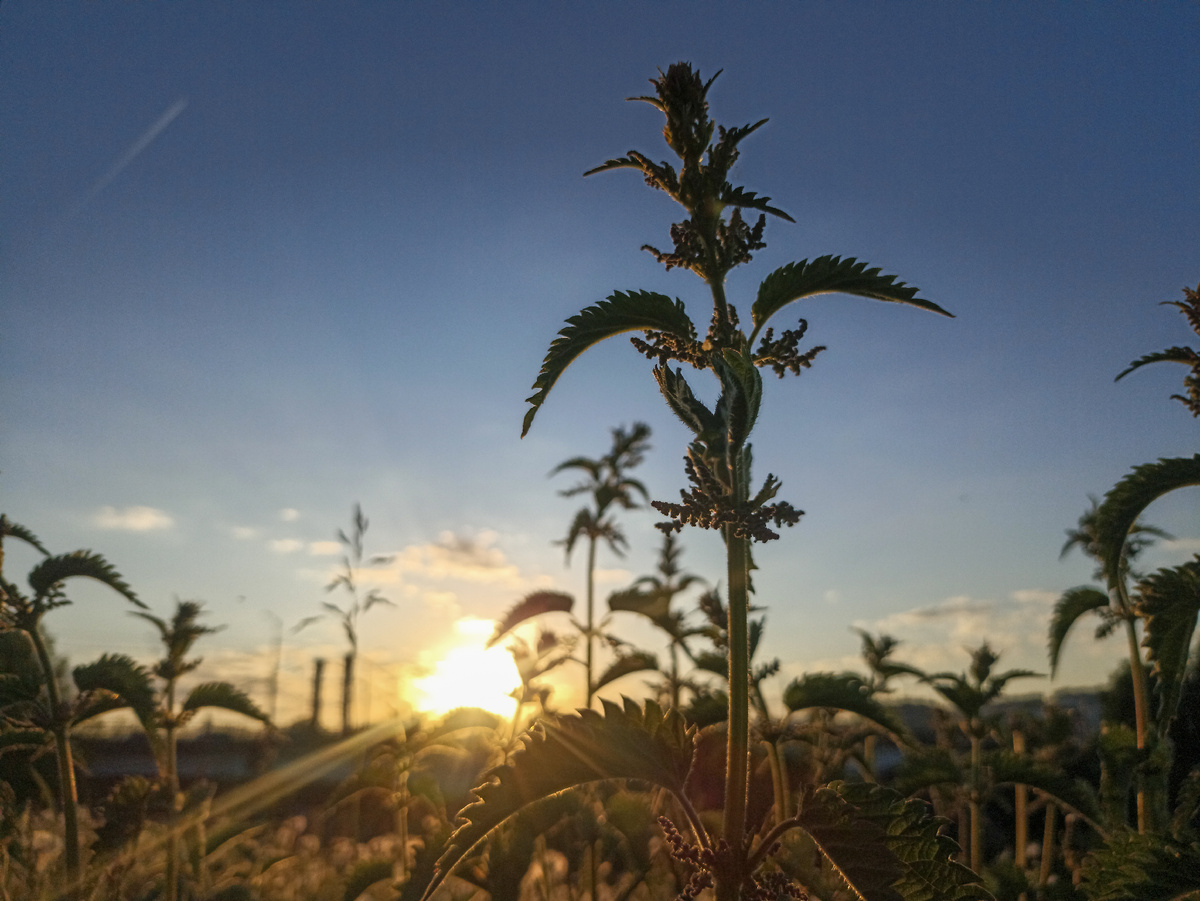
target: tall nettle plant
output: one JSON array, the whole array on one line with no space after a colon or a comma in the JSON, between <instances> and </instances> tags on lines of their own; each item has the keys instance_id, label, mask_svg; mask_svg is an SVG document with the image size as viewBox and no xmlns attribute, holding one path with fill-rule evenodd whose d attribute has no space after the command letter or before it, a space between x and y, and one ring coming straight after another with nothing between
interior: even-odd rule
<instances>
[{"instance_id":1,"label":"tall nettle plant","mask_svg":"<svg viewBox=\"0 0 1200 901\"><path fill-rule=\"evenodd\" d=\"M729 172L739 156L739 143L767 121L726 129L709 119L707 94L712 85L684 62L653 79L654 96L637 97L665 114L665 141L679 159L678 168L633 150L586 173L632 168L682 206L688 216L671 227L672 248L645 247L664 267L689 269L705 281L713 306L706 334L701 337L682 301L648 291L619 292L569 318L544 359L522 426L525 435L559 377L577 357L599 341L632 331L634 348L654 362L653 373L667 405L692 432L684 463L690 485L678 503L651 502L669 521L667 531L690 525L722 532L727 554L729 688L728 754L722 828L711 833L686 795L685 782L693 761L695 735L677 711L629 702L544 723L526 738L526 745L476 791L476 800L463 810L427 891L427 896L477 843L523 806L576 785L610 779L637 779L662 787L675 798L687 838L668 819L661 820L671 853L692 872L685 898L711 885L718 901L804 895L803 890L767 864L784 833L802 828L853 890L868 901L987 897L971 872L950 860L956 849L923 807L875 785L806 786L791 816L777 809L773 821L748 829L750 675L748 625L752 542L778 539L778 527L795 525L802 512L776 497L781 483L771 474L759 485L752 481L750 435L761 410L763 368L783 377L809 367L822 348L800 349L807 323L775 333L768 321L791 302L821 293L836 292L905 304L944 315L947 311L917 296L917 290L854 259L826 256L785 265L764 278L751 305L748 334L725 290L727 274L762 248L767 214L794 221L765 197L729 183ZM714 407L699 401L683 369L712 373L721 392Z\"/></svg>"}]
</instances>

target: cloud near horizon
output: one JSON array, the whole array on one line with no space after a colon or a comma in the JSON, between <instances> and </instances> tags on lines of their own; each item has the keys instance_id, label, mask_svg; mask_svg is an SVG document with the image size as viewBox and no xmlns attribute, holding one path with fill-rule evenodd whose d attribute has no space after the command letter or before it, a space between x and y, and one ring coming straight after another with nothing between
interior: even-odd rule
<instances>
[{"instance_id":1,"label":"cloud near horizon","mask_svg":"<svg viewBox=\"0 0 1200 901\"><path fill-rule=\"evenodd\" d=\"M93 523L101 529L132 531L138 532L173 528L174 519L164 511L152 507L139 505L121 508L103 506L93 517Z\"/></svg>"},{"instance_id":2,"label":"cloud near horizon","mask_svg":"<svg viewBox=\"0 0 1200 901\"><path fill-rule=\"evenodd\" d=\"M1001 655L1000 670L1021 668L1048 674L1047 640L1050 618L1059 593L1040 589L1015 590L1004 600L981 599L965 595L952 596L939 603L894 613L875 621L856 621L854 625L874 635L887 634L902 642L895 659L929 672L940 671L962 672L969 666L969 651L985 642ZM1081 643L1071 651L1073 672L1082 674L1083 681L1100 681L1091 671L1112 656L1106 648L1098 655L1095 646L1087 648ZM1051 692L1064 685L1061 679L1053 683L1047 679L1022 681L1015 693L1035 691ZM866 666L859 660L851 669L864 672ZM844 657L824 662L843 664L850 658Z\"/></svg>"},{"instance_id":3,"label":"cloud near horizon","mask_svg":"<svg viewBox=\"0 0 1200 901\"><path fill-rule=\"evenodd\" d=\"M484 531L473 537L466 536L447 531L442 533L436 542L409 546L398 552L387 566L371 569L372 578L378 576L380 581L396 582L407 576L440 580L453 580L510 585L519 585L525 582L516 566L509 562L503 551L494 545L498 535L491 531Z\"/></svg>"}]
</instances>

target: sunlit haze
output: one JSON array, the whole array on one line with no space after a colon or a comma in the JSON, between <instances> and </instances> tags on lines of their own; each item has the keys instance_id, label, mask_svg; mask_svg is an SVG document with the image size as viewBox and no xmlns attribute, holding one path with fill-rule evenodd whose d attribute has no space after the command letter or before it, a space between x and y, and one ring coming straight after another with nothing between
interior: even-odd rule
<instances>
[{"instance_id":1,"label":"sunlit haze","mask_svg":"<svg viewBox=\"0 0 1200 901\"><path fill-rule=\"evenodd\" d=\"M465 618L455 625L462 642L439 652L431 665L433 671L414 680L412 703L420 711L441 715L459 707L476 707L510 718L517 707L511 692L519 687L520 679L512 657L504 647L485 648L485 644L493 629L492 622Z\"/></svg>"}]
</instances>

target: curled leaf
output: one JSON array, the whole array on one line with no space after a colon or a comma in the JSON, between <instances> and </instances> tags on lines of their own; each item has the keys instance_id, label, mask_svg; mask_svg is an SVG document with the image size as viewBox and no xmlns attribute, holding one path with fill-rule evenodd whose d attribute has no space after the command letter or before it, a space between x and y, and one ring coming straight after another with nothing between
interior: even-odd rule
<instances>
[{"instance_id":1,"label":"curled leaf","mask_svg":"<svg viewBox=\"0 0 1200 901\"><path fill-rule=\"evenodd\" d=\"M527 434L534 418L556 381L574 360L595 343L628 331L653 331L670 333L689 340L695 338L695 328L685 310L682 302L654 292L636 291L631 293L619 292L567 319L566 325L552 342L533 386L535 393L526 400L531 406L524 417L522 437Z\"/></svg>"},{"instance_id":2,"label":"curled leaf","mask_svg":"<svg viewBox=\"0 0 1200 901\"><path fill-rule=\"evenodd\" d=\"M686 726L682 716L675 710L664 711L651 700L642 707L626 698L623 707L603 700L603 713L582 709L577 715L544 720L523 737L523 747L514 753L509 762L490 771L486 782L474 790L475 800L460 812L456 827L422 896L429 898L454 867L495 828L529 804L579 785L603 780L636 779L654 784L680 795L692 764L695 730Z\"/></svg>"},{"instance_id":3,"label":"curled leaf","mask_svg":"<svg viewBox=\"0 0 1200 901\"><path fill-rule=\"evenodd\" d=\"M508 611L497 623L493 634L487 643L487 647L492 647L506 634L522 623L534 617L553 612L571 613L574 601L572 596L561 592L547 591L537 591L528 595Z\"/></svg>"}]
</instances>

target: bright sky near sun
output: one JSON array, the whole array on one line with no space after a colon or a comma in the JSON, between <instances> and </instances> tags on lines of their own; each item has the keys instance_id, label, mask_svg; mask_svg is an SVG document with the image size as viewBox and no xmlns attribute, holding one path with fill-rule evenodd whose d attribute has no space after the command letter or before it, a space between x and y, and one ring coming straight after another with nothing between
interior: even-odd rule
<instances>
[{"instance_id":1,"label":"bright sky near sun","mask_svg":"<svg viewBox=\"0 0 1200 901\"><path fill-rule=\"evenodd\" d=\"M988 639L1009 666L1044 670L1048 612L1062 590L1091 580L1091 563L1077 555L1058 560L1066 528L1134 464L1196 452L1197 424L1169 395L1180 390L1183 367L1153 366L1114 385L1113 377L1142 353L1196 340L1169 302L1200 278L1200 105L1194 57L1200 14L1197 4L760 3L137 3L13 0L0 6L0 506L57 552L89 547L105 555L159 615L178 597L202 599L222 632L205 640L207 667L262 696L276 641L282 640L285 719L303 714L312 658L340 656L346 640L333 619L291 632L320 605L356 500L368 515L367 554L396 554L368 577L396 606L371 608L359 623L370 714L472 701L444 661L458 659L501 712L515 673L482 654L492 620L534 587L583 593L583 554L566 566L560 540L579 504L546 475L564 458L607 451L610 428L642 419L653 427L653 450L637 474L658 499L676 499L687 435L661 402L646 362L620 338L590 352L559 381L527 439L518 439L525 401L546 348L566 317L618 290L649 289L684 298L695 320L707 323L703 285L690 273L664 272L640 246L665 243L678 209L627 171L582 179L581 172L632 148L666 159L657 111L622 99L647 92L656 69L684 59L718 78L710 94L714 119L728 125L771 119L745 143L734 179L795 216L768 224L766 249L730 279L730 296L745 312L759 280L781 264L828 253L855 256L900 276L957 317L830 295L788 309L777 327L808 318L810 341L830 347L801 378L769 383L754 446L758 480L773 471L805 518L757 556L756 597L769 619L763 654L784 661L777 689L803 670L859 668L856 626L902 638L901 657L921 667L963 670L967 648ZM109 650L151 657L155 638L110 591L83 585L45 623L75 664ZM601 552L601 595L652 571L659 541L652 510L622 516L631 547L625 559ZM1200 549L1196 492L1151 507L1149 520L1175 535L1149 555L1147 566L1181 563ZM1067 645L1057 687L1100 683L1122 654L1081 625ZM684 533L685 567L718 583L723 548L714 534ZM657 637L616 617L613 629L661 653ZM10 546L5 575L21 575L34 558ZM573 704L578 670L554 699ZM643 691L635 676L611 693Z\"/></svg>"}]
</instances>

